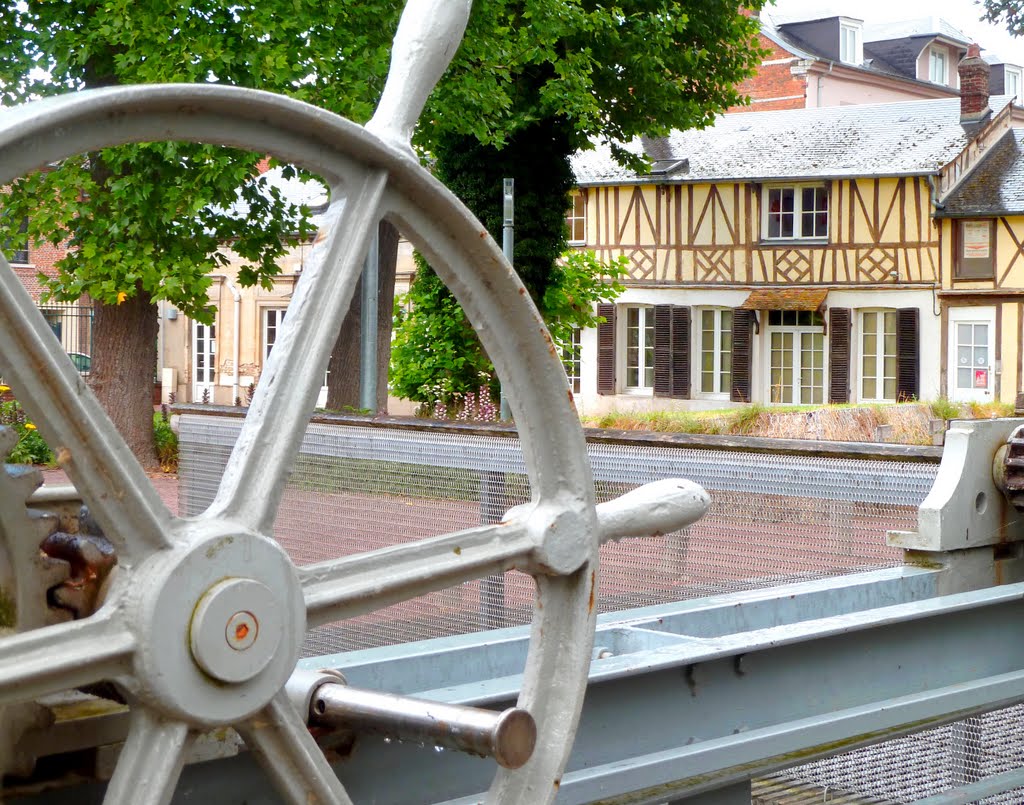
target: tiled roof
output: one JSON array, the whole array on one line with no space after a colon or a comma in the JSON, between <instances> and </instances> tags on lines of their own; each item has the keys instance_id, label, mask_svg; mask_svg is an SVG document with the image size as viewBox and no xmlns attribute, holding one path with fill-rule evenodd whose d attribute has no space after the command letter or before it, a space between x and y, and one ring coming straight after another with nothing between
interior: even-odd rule
<instances>
[{"instance_id":1,"label":"tiled roof","mask_svg":"<svg viewBox=\"0 0 1024 805\"><path fill-rule=\"evenodd\" d=\"M778 310L817 311L823 306L828 294L828 290L814 289L774 288L772 289L758 289L751 292L740 308L754 310Z\"/></svg>"},{"instance_id":2,"label":"tiled roof","mask_svg":"<svg viewBox=\"0 0 1024 805\"><path fill-rule=\"evenodd\" d=\"M864 39L865 43L877 41L899 39L912 37L939 36L967 45L973 41L960 30L945 20L939 17L926 17L893 22L864 24Z\"/></svg>"},{"instance_id":3,"label":"tiled roof","mask_svg":"<svg viewBox=\"0 0 1024 805\"><path fill-rule=\"evenodd\" d=\"M967 145L969 137L960 123L960 99L956 98L895 103L730 114L719 117L714 125L702 130L677 131L656 143L659 160L685 161L677 171L658 175L655 180L619 167L606 145L574 154L571 162L579 186L656 181L660 183L737 180L818 179L857 176L894 176L935 174ZM990 98L991 109L1000 110L1010 101L1006 95ZM625 147L634 154L644 153L639 137Z\"/></svg>"},{"instance_id":4,"label":"tiled roof","mask_svg":"<svg viewBox=\"0 0 1024 805\"><path fill-rule=\"evenodd\" d=\"M1001 138L969 176L943 200L943 207L935 213L937 217L964 217L1024 214L1024 129L1013 129Z\"/></svg>"}]
</instances>

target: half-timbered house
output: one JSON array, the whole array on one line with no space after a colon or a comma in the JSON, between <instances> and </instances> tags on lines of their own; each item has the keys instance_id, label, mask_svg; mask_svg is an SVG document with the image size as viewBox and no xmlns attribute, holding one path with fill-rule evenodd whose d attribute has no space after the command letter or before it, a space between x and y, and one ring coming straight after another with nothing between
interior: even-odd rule
<instances>
[{"instance_id":1,"label":"half-timbered house","mask_svg":"<svg viewBox=\"0 0 1024 805\"><path fill-rule=\"evenodd\" d=\"M625 254L632 265L626 291L614 304L600 307L605 324L583 334L577 398L583 411L645 407L720 407L741 402L804 404L934 399L948 392L941 370L948 357L949 317L944 310L962 289L951 261L952 226L936 217L943 199L966 187L986 153L1011 132L1009 96L993 97L970 76L989 71L976 52L962 63L962 98L725 115L713 127L630 144L652 161L651 172L642 176L619 167L606 149L582 152L573 159L578 183L574 243L605 258ZM1002 363L1000 389L993 384L989 395L1004 397L1021 387L1021 372ZM1024 258L1014 268L1024 283ZM976 293L976 281L962 290ZM1011 229L1023 241L1024 230Z\"/></svg>"}]
</instances>

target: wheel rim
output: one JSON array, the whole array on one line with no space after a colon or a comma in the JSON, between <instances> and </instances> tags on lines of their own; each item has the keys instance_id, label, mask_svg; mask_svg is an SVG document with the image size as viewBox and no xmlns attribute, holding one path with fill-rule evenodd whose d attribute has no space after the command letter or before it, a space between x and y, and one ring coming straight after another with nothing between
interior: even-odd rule
<instances>
[{"instance_id":1,"label":"wheel rim","mask_svg":"<svg viewBox=\"0 0 1024 805\"><path fill-rule=\"evenodd\" d=\"M0 126L1 185L43 164L96 148L129 142L173 139L225 144L271 154L322 176L333 186L329 226L314 252L322 257L300 280L280 343L276 344L216 498L207 513L191 523L171 518L65 356L53 353L52 335L10 270L0 280L0 331L5 365L26 407L52 444L61 448L67 471L118 548L124 567L107 606L89 619L20 635L0 644L0 703L20 684L31 695L106 678L115 678L137 704L128 745L108 793L108 802L137 801L137 780L158 774L157 796L170 795L193 729L216 723L239 723L240 731L289 801L347 801L344 792L279 691L284 670L295 662L303 628L395 601L367 595L358 581L368 571L380 587L380 570L372 554L302 569L289 581L268 540L288 465L297 448L344 311L348 305L372 228L380 217L390 218L422 251L461 303L498 371L518 422L534 499L512 522L430 540L379 560L387 564L390 595L406 597L514 566L537 578L537 600L520 704L536 717L540 735L533 759L520 770L498 772L488 801L541 803L553 799L571 743L583 696L593 639L598 537L585 446L565 376L542 321L496 246L472 215L408 155L387 145L358 126L305 104L261 92L224 87L168 85L91 91L15 109ZM153 630L187 628L180 618L169 626L158 616L175 605L190 607L213 590L206 582L173 599L169 580L228 538L256 547L274 573L248 572L226 556L210 566L211 572L230 572L277 591L291 615L271 672L259 671L238 686L259 706L193 707L157 684L170 667L178 677L197 655L168 657L152 647ZM454 560L446 539L463 546ZM60 659L46 656L60 642ZM178 680L185 691L197 682Z\"/></svg>"}]
</instances>

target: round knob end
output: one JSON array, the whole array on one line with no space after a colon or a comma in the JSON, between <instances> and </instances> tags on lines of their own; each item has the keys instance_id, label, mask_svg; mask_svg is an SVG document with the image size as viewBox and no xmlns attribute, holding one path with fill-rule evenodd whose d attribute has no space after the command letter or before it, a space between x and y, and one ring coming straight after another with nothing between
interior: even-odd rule
<instances>
[{"instance_id":1,"label":"round knob end","mask_svg":"<svg viewBox=\"0 0 1024 805\"><path fill-rule=\"evenodd\" d=\"M207 674L221 681L236 683L251 679L266 667L274 656L282 637L283 625L280 616L280 605L276 597L266 585L252 579L234 578L219 582L208 589L197 606L190 626L190 646L193 659Z\"/></svg>"}]
</instances>

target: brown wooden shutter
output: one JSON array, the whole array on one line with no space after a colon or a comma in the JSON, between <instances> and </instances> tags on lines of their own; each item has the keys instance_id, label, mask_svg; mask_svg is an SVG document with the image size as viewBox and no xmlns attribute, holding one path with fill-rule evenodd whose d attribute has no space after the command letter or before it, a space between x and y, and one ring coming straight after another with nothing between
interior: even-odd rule
<instances>
[{"instance_id":1,"label":"brown wooden shutter","mask_svg":"<svg viewBox=\"0 0 1024 805\"><path fill-rule=\"evenodd\" d=\"M615 349L616 305L608 303L604 303L597 306L597 314L606 320L597 326L598 346L598 366L597 389L598 394L606 395L615 393L616 382L615 373Z\"/></svg>"},{"instance_id":2,"label":"brown wooden shutter","mask_svg":"<svg viewBox=\"0 0 1024 805\"><path fill-rule=\"evenodd\" d=\"M672 306L671 311L672 326L671 347L672 375L671 396L675 398L689 399L691 395L690 383L691 379L691 308L684 306Z\"/></svg>"},{"instance_id":3,"label":"brown wooden shutter","mask_svg":"<svg viewBox=\"0 0 1024 805\"><path fill-rule=\"evenodd\" d=\"M754 318L754 311L737 308L733 310L732 337L732 384L730 396L730 401L743 402L751 402L751 382L752 334Z\"/></svg>"},{"instance_id":4,"label":"brown wooden shutter","mask_svg":"<svg viewBox=\"0 0 1024 805\"><path fill-rule=\"evenodd\" d=\"M657 305L653 307L654 319L654 374L653 395L663 397L670 396L672 389L673 370L672 361L672 305Z\"/></svg>"},{"instance_id":5,"label":"brown wooden shutter","mask_svg":"<svg viewBox=\"0 0 1024 805\"><path fill-rule=\"evenodd\" d=\"M919 310L914 308L897 309L896 341L897 345L897 402L920 398L919 373Z\"/></svg>"},{"instance_id":6,"label":"brown wooden shutter","mask_svg":"<svg viewBox=\"0 0 1024 805\"><path fill-rule=\"evenodd\" d=\"M830 308L829 316L829 403L846 403L850 401L851 310L847 308Z\"/></svg>"}]
</instances>

